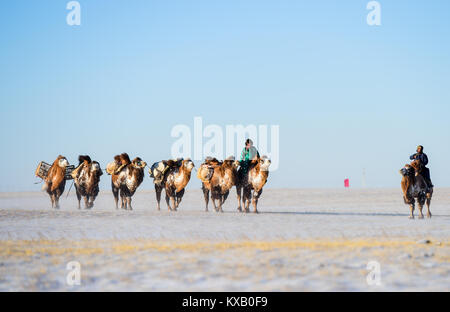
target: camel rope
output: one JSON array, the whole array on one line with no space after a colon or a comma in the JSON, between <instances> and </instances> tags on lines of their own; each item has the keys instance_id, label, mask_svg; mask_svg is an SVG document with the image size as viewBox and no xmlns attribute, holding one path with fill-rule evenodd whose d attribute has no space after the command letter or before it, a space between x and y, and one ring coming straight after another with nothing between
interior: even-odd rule
<instances>
[{"instance_id":1,"label":"camel rope","mask_svg":"<svg viewBox=\"0 0 450 312\"><path fill-rule=\"evenodd\" d=\"M72 183L70 187L68 192L67 193L66 198L69 196L71 189L74 183L74 181L72 181Z\"/></svg>"}]
</instances>

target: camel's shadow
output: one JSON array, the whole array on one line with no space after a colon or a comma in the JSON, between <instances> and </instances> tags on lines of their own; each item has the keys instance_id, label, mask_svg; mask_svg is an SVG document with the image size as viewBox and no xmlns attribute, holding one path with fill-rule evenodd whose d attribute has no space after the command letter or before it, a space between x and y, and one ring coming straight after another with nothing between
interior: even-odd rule
<instances>
[{"instance_id":1,"label":"camel's shadow","mask_svg":"<svg viewBox=\"0 0 450 312\"><path fill-rule=\"evenodd\" d=\"M318 215L341 216L368 216L375 217L373 216L392 217L407 217L410 215L407 213L375 213L343 212L342 213L336 212L308 212L286 211L279 211L281 212L273 211L259 211L259 214L283 215ZM445 216L439 215L442 217L447 217ZM433 217L435 216L434 214Z\"/></svg>"}]
</instances>

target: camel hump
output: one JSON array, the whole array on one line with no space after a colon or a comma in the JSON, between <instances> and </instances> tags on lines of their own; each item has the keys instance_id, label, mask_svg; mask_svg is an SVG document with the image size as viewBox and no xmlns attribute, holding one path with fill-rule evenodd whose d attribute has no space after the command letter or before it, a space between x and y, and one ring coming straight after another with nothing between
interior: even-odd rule
<instances>
[{"instance_id":1,"label":"camel hump","mask_svg":"<svg viewBox=\"0 0 450 312\"><path fill-rule=\"evenodd\" d=\"M127 153L123 153L119 156L121 161L123 165L130 164L131 162L129 155Z\"/></svg>"},{"instance_id":2,"label":"camel hump","mask_svg":"<svg viewBox=\"0 0 450 312\"><path fill-rule=\"evenodd\" d=\"M221 165L223 163L221 162L217 159L218 158L208 156L208 157L205 158L204 164L210 165L213 166Z\"/></svg>"},{"instance_id":3,"label":"camel hump","mask_svg":"<svg viewBox=\"0 0 450 312\"><path fill-rule=\"evenodd\" d=\"M175 167L177 165L177 161L172 159L168 159L170 160L166 160L168 161L166 162L169 167Z\"/></svg>"}]
</instances>

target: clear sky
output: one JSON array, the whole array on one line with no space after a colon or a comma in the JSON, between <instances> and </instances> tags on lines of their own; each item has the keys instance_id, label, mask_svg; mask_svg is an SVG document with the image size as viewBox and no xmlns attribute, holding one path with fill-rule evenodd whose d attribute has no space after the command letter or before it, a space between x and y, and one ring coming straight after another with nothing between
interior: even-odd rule
<instances>
[{"instance_id":1,"label":"clear sky","mask_svg":"<svg viewBox=\"0 0 450 312\"><path fill-rule=\"evenodd\" d=\"M362 168L366 168L367 187L398 187L400 182L399 169L406 163L418 144L424 145L429 158L432 177L435 186L450 186L450 168L447 162L450 151L450 0L432 1L381 0L382 26L367 26L367 1L357 0L282 1L268 0L198 0L146 1L81 0L81 26L66 25L66 1L54 0L38 1L2 1L0 12L0 87L2 158L0 164L0 191L40 190L33 173L39 161L52 162L60 153L76 164L78 154L88 154L104 166L117 154L125 151L150 163L169 157L172 144L171 129L178 124L193 126L194 115L202 117L204 125L255 124L280 125L280 168L271 174L268 187L343 187L343 179L349 176L352 186L361 187ZM103 175L101 189L110 189L109 176ZM153 188L147 174L142 188ZM200 187L196 177L190 187Z\"/></svg>"}]
</instances>

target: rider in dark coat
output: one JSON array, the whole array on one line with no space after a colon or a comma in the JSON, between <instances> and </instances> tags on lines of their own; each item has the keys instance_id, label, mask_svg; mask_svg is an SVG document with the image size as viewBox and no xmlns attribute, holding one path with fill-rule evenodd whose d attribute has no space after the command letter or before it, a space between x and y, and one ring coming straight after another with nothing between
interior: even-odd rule
<instances>
[{"instance_id":1,"label":"rider in dark coat","mask_svg":"<svg viewBox=\"0 0 450 312\"><path fill-rule=\"evenodd\" d=\"M410 156L411 161L412 160L420 160L422 165L423 165L423 169L422 174L429 187L433 187L433 185L431 181L429 168L425 167L428 163L428 159L427 155L423 152L423 146L419 145L417 148L416 153Z\"/></svg>"}]
</instances>

